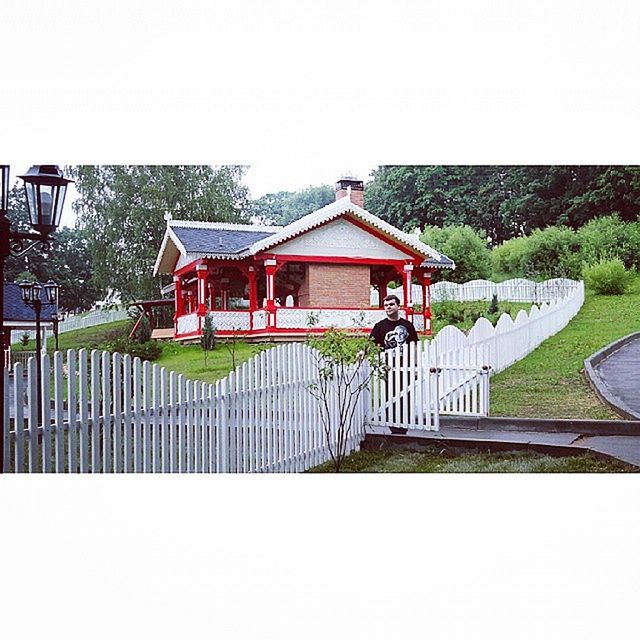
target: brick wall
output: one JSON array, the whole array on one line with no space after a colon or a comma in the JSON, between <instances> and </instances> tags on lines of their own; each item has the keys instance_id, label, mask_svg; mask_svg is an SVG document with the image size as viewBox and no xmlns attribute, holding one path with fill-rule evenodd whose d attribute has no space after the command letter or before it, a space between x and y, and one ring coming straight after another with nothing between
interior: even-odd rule
<instances>
[{"instance_id":1,"label":"brick wall","mask_svg":"<svg viewBox=\"0 0 640 640\"><path fill-rule=\"evenodd\" d=\"M322 264L311 263L306 265L305 280L299 291L299 306L308 307L357 308L370 306L370 267L366 265Z\"/></svg>"}]
</instances>

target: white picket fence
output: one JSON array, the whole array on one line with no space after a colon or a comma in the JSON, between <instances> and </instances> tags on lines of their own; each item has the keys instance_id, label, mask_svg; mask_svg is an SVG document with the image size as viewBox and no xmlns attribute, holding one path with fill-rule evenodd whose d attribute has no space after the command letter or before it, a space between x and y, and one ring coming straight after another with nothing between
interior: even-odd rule
<instances>
[{"instance_id":1,"label":"white picket fence","mask_svg":"<svg viewBox=\"0 0 640 640\"><path fill-rule=\"evenodd\" d=\"M495 326L485 318L479 318L468 334L451 325L444 327L432 341L439 354L475 348L482 346L487 348L486 365L490 365L492 374L501 371L524 357L544 341L565 327L578 312L584 302L584 282L575 282L569 293L564 297L537 305L532 305L528 313L521 309L514 320L506 313L501 315Z\"/></svg>"},{"instance_id":2,"label":"white picket fence","mask_svg":"<svg viewBox=\"0 0 640 640\"><path fill-rule=\"evenodd\" d=\"M304 344L289 343L261 352L224 379L213 384L189 380L158 365L115 353L81 350L42 356L42 416L39 421L35 357L29 360L25 381L21 364L17 363L11 378L5 369L5 472L77 472L86 473L137 472L280 472L303 471L330 459L329 443L335 449L344 432L338 429L338 402L331 401L323 419L322 406L309 394L309 386L319 382L314 351ZM354 426L343 444L346 454L356 450L364 435L366 393L355 408Z\"/></svg>"},{"instance_id":3,"label":"white picket fence","mask_svg":"<svg viewBox=\"0 0 640 640\"><path fill-rule=\"evenodd\" d=\"M551 279L543 282L537 282L527 279L517 278L498 283L480 279L471 281L461 284L444 281L438 282L430 286L431 302L455 301L462 302L483 300L490 301L495 293L499 301L525 302L538 304L555 300L566 296L577 287L578 283L573 280L562 278ZM421 285L413 284L412 289L412 303L423 304ZM388 294L397 295L402 302L404 289L400 288L388 288ZM371 295L371 305L378 305L377 291L373 291Z\"/></svg>"},{"instance_id":4,"label":"white picket fence","mask_svg":"<svg viewBox=\"0 0 640 640\"><path fill-rule=\"evenodd\" d=\"M385 377L372 379L354 407L353 425L345 440L339 425L341 401L335 387L326 406L314 399L309 388L319 383L318 353L302 343L288 343L263 351L214 384L189 380L158 365L118 354L81 350L42 356L41 418L39 414L35 357L28 360L25 380L22 363L16 364L12 375L5 369L4 427L5 447L4 471L17 472L281 472L302 471L328 460L338 445L347 453L357 450L368 426L403 426L413 429L438 430L440 414L488 415L489 407L489 375L510 366L564 327L579 310L584 300L584 285L580 281L567 296L518 313L515 321L504 313L495 325L481 317L467 335L453 326L444 327L433 340L411 344L381 355L389 371ZM360 385L369 373L363 368L353 384Z\"/></svg>"}]
</instances>

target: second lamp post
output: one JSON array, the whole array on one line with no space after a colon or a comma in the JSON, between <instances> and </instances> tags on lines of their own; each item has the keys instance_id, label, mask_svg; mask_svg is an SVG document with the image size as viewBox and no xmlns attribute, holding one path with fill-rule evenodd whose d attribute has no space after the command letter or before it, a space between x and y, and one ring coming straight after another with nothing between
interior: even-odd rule
<instances>
[{"instance_id":1,"label":"second lamp post","mask_svg":"<svg viewBox=\"0 0 640 640\"><path fill-rule=\"evenodd\" d=\"M42 358L41 333L41 312L43 304L53 305L57 304L58 290L58 285L50 279L43 287L37 282L33 283L25 280L19 283L23 302L28 306L34 309L36 317L36 359L37 375L38 421L40 422L42 418L42 406L41 398L43 394L42 385L41 356ZM42 289L45 289L46 303L42 299Z\"/></svg>"}]
</instances>

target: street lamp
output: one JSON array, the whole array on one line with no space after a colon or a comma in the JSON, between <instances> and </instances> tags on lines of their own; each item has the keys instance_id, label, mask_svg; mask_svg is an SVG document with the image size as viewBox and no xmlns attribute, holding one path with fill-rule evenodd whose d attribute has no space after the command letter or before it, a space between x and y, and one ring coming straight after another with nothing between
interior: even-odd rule
<instances>
[{"instance_id":1,"label":"street lamp","mask_svg":"<svg viewBox=\"0 0 640 640\"><path fill-rule=\"evenodd\" d=\"M11 224L7 217L9 186L9 165L0 165L0 347L2 351L3 373L0 377L0 418L2 425L0 432L0 473L4 472L5 450L4 399L4 368L6 364L6 351L7 343L4 325L4 271L6 258L12 255L20 257L40 243L46 251L50 246L50 234L54 232L59 225L67 187L71 180L65 178L57 165L34 165L21 177L24 182L25 192L31 225L35 231L31 233L11 232Z\"/></svg>"},{"instance_id":2,"label":"street lamp","mask_svg":"<svg viewBox=\"0 0 640 640\"><path fill-rule=\"evenodd\" d=\"M19 284L23 302L28 306L34 309L36 316L36 356L38 399L38 419L40 422L42 416L41 407L42 380L41 361L41 312L43 304L50 305L56 304L58 286L54 281L50 280L43 286L36 282L32 283L23 279ZM47 302L42 302L42 290L44 289Z\"/></svg>"}]
</instances>

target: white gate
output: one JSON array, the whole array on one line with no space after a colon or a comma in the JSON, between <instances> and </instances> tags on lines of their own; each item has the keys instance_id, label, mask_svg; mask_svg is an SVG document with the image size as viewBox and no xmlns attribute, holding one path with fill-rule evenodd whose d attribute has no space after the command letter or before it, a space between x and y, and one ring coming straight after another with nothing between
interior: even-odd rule
<instances>
[{"instance_id":1,"label":"white gate","mask_svg":"<svg viewBox=\"0 0 640 640\"><path fill-rule=\"evenodd\" d=\"M371 380L371 409L367 425L375 427L399 427L422 430L438 430L440 414L488 415L489 405L489 382L488 349L483 346L452 350L439 355L435 344L426 341L406 344L399 348L381 353L386 374Z\"/></svg>"}]
</instances>

